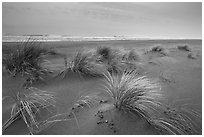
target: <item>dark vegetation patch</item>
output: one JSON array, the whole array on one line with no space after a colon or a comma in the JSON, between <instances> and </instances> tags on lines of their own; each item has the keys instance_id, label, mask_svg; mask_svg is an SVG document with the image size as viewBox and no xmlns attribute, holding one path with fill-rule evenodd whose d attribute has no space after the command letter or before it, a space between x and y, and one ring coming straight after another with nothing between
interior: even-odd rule
<instances>
[{"instance_id":1,"label":"dark vegetation patch","mask_svg":"<svg viewBox=\"0 0 204 137\"><path fill-rule=\"evenodd\" d=\"M191 50L189 46L187 45L181 45L177 46L177 49L184 51L190 52Z\"/></svg>"},{"instance_id":2,"label":"dark vegetation patch","mask_svg":"<svg viewBox=\"0 0 204 137\"><path fill-rule=\"evenodd\" d=\"M196 54L191 52L192 53L188 53L187 57L190 59L196 59L197 57L197 55Z\"/></svg>"},{"instance_id":3,"label":"dark vegetation patch","mask_svg":"<svg viewBox=\"0 0 204 137\"><path fill-rule=\"evenodd\" d=\"M168 54L168 53L167 49L163 48L162 46L158 45L159 46L154 46L149 49L149 50L145 52L145 54L152 53L158 53L162 55L163 56L167 56Z\"/></svg>"},{"instance_id":4,"label":"dark vegetation patch","mask_svg":"<svg viewBox=\"0 0 204 137\"><path fill-rule=\"evenodd\" d=\"M49 54L49 50L46 49L41 47L39 42L33 41L28 40L28 41L19 46L18 46L16 50L13 50L9 53L4 55L3 58L2 63L6 70L8 72L13 76L15 76L19 74L22 76L26 76L34 80L42 80L44 75L51 73L47 68L42 67L41 63L42 64L47 62L47 60L45 60L45 56Z\"/></svg>"},{"instance_id":5,"label":"dark vegetation patch","mask_svg":"<svg viewBox=\"0 0 204 137\"><path fill-rule=\"evenodd\" d=\"M81 75L93 76L94 77L101 76L100 72L99 72L95 66L95 62L92 61L92 54L89 54L85 52L79 51L78 51L74 57L68 61L66 57L64 58L65 62L64 61L65 65L65 68L66 66L65 70L61 71L59 75L63 75L63 79L66 76L69 71L71 71L77 73Z\"/></svg>"},{"instance_id":6,"label":"dark vegetation patch","mask_svg":"<svg viewBox=\"0 0 204 137\"><path fill-rule=\"evenodd\" d=\"M137 50L132 49L134 50L130 50L124 55L123 56L123 60L131 62L138 61L142 60L141 59L140 55L135 51Z\"/></svg>"},{"instance_id":7,"label":"dark vegetation patch","mask_svg":"<svg viewBox=\"0 0 204 137\"><path fill-rule=\"evenodd\" d=\"M98 59L97 59L99 63L101 63L105 66L106 70L112 74L117 73L121 73L125 70L133 67L133 65L135 69L136 67L137 69L136 62L140 61L140 57L138 53L135 50L127 51L117 48L119 49L108 47L100 47L96 49L96 55Z\"/></svg>"}]
</instances>

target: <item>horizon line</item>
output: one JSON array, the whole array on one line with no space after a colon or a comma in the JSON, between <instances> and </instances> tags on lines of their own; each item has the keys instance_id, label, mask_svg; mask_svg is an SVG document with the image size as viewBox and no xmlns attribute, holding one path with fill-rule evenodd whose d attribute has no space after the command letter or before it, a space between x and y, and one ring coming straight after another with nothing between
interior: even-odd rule
<instances>
[{"instance_id":1,"label":"horizon line","mask_svg":"<svg viewBox=\"0 0 204 137\"><path fill-rule=\"evenodd\" d=\"M48 38L51 37L51 36L56 38L60 36L62 37L60 38L70 38L81 39L79 38L86 39L100 39L100 38L104 39L115 38L117 41L117 39L121 39L122 41L122 39L126 40L131 39L129 40L133 39L138 40L142 39L141 40L145 39L149 40L148 39L152 40L156 39L161 40L159 39L163 40L165 39L169 40L173 39L171 40L177 39L181 40L184 39L182 40L189 39L193 39L191 40L195 39L202 40L202 38L187 38L183 37L182 39L182 37L178 38L168 37L145 37L129 36L121 35L105 36L84 36L72 35L64 34L60 35L54 34L19 34L21 35L13 34L2 34L2 37L15 37L16 35L16 37L20 36L25 37L43 37L41 38L46 37ZM2 39L3 42L3 38Z\"/></svg>"}]
</instances>

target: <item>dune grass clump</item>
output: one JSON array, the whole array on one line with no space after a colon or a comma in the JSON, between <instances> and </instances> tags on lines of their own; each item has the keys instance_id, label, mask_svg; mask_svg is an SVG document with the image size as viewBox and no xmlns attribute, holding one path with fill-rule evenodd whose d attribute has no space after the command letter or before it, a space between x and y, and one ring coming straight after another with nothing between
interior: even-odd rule
<instances>
[{"instance_id":1,"label":"dune grass clump","mask_svg":"<svg viewBox=\"0 0 204 137\"><path fill-rule=\"evenodd\" d=\"M91 94L92 95L80 96L79 98L75 103L73 108L78 107L84 108L84 107L88 106L90 108L96 104L97 102L98 104L99 97L95 95Z\"/></svg>"},{"instance_id":2,"label":"dune grass clump","mask_svg":"<svg viewBox=\"0 0 204 137\"><path fill-rule=\"evenodd\" d=\"M114 73L121 73L123 69L124 63L122 61L122 55L123 57L121 50L119 49L114 49L110 47L98 47L96 50L96 56L98 57L97 62L101 63L105 66L106 70L110 72L111 74Z\"/></svg>"},{"instance_id":3,"label":"dune grass clump","mask_svg":"<svg viewBox=\"0 0 204 137\"><path fill-rule=\"evenodd\" d=\"M102 62L111 60L114 56L112 53L112 49L109 47L99 47L96 49L96 53L98 56L98 61Z\"/></svg>"},{"instance_id":4,"label":"dune grass clump","mask_svg":"<svg viewBox=\"0 0 204 137\"><path fill-rule=\"evenodd\" d=\"M55 99L55 97L53 93L37 89L38 88L31 87L27 89L22 91L14 92L10 92L13 93L9 96L7 97L12 98L13 102L14 100L14 105L12 106L11 115L9 119L4 123L2 128L3 132L13 123L19 118L22 118L28 129L30 133L30 134L34 134L36 131L40 130L40 126L37 119L37 115L40 114L40 113L42 109L46 109L49 112L51 108L49 107L54 107Z\"/></svg>"},{"instance_id":5,"label":"dune grass clump","mask_svg":"<svg viewBox=\"0 0 204 137\"><path fill-rule=\"evenodd\" d=\"M113 59L113 60L109 62L106 64L105 63L105 67L108 72L110 72L110 74L118 74L122 73L123 69L124 63L123 63L116 59Z\"/></svg>"},{"instance_id":6,"label":"dune grass clump","mask_svg":"<svg viewBox=\"0 0 204 137\"><path fill-rule=\"evenodd\" d=\"M79 51L70 63L69 66L71 70L71 71L76 72L80 73L78 74L83 74L95 76L96 74L96 70L95 72L94 64L89 60L91 60L91 56L90 56L87 54L83 52L81 52Z\"/></svg>"},{"instance_id":7,"label":"dune grass clump","mask_svg":"<svg viewBox=\"0 0 204 137\"><path fill-rule=\"evenodd\" d=\"M96 50L96 56L98 57L98 61L104 63L109 63L115 60L121 61L123 57L123 53L124 54L122 49L120 48L115 48L109 47L103 46L105 47L98 47Z\"/></svg>"},{"instance_id":8,"label":"dune grass clump","mask_svg":"<svg viewBox=\"0 0 204 137\"><path fill-rule=\"evenodd\" d=\"M188 53L187 57L190 59L196 59L196 54L191 52L192 53Z\"/></svg>"},{"instance_id":9,"label":"dune grass clump","mask_svg":"<svg viewBox=\"0 0 204 137\"><path fill-rule=\"evenodd\" d=\"M146 54L150 52L155 53L159 53L164 56L167 56L168 54L167 50L161 46L159 45L157 45L152 47L146 52L144 53Z\"/></svg>"},{"instance_id":10,"label":"dune grass clump","mask_svg":"<svg viewBox=\"0 0 204 137\"><path fill-rule=\"evenodd\" d=\"M42 67L41 64L47 61L44 59L45 55L47 55L48 54L47 49L40 47L40 43L35 41L30 41L30 38L28 41L19 46L18 47L17 49L12 51L13 52L9 54L4 56L3 59L3 64L8 72L14 76L15 76L18 74L23 75L27 75L37 80L38 79L42 79L42 76L50 72L48 69Z\"/></svg>"},{"instance_id":11,"label":"dune grass clump","mask_svg":"<svg viewBox=\"0 0 204 137\"><path fill-rule=\"evenodd\" d=\"M141 59L138 53L134 50L132 50L128 51L124 56L123 54L123 60L130 62L140 61Z\"/></svg>"},{"instance_id":12,"label":"dune grass clump","mask_svg":"<svg viewBox=\"0 0 204 137\"><path fill-rule=\"evenodd\" d=\"M128 68L136 69L138 67L136 63L139 61L140 61L140 57L138 53L134 50L128 51L129 52L122 50L124 49L119 48L103 47L98 47L96 50L96 55L98 58L97 60L105 67L107 71L114 75L115 74L120 74L125 70L130 69Z\"/></svg>"},{"instance_id":13,"label":"dune grass clump","mask_svg":"<svg viewBox=\"0 0 204 137\"><path fill-rule=\"evenodd\" d=\"M164 116L154 119L153 117L150 121L150 124L157 129L162 133L166 134L181 135L195 135L200 133L201 129L195 121L202 118L201 113L194 108L188 106L191 104L187 103L189 104L183 104L179 106L175 107L171 106L166 107L166 108L164 111Z\"/></svg>"},{"instance_id":14,"label":"dune grass clump","mask_svg":"<svg viewBox=\"0 0 204 137\"><path fill-rule=\"evenodd\" d=\"M186 51L190 52L191 50L189 46L187 45L180 45L176 47L178 48L177 49L184 51Z\"/></svg>"},{"instance_id":15,"label":"dune grass clump","mask_svg":"<svg viewBox=\"0 0 204 137\"><path fill-rule=\"evenodd\" d=\"M66 76L69 71L77 73L81 75L82 74L90 76L94 76L95 77L100 75L100 74L96 68L94 62L92 60L92 56L90 54L80 51L78 51L74 57L69 61L68 62L66 58L65 61L65 66L68 66L58 75L63 75L63 79Z\"/></svg>"},{"instance_id":16,"label":"dune grass clump","mask_svg":"<svg viewBox=\"0 0 204 137\"><path fill-rule=\"evenodd\" d=\"M156 111L157 113L157 108L161 108L162 106L161 100L163 99L162 95L160 91L160 87L158 83L150 80L147 77L143 76L139 76L137 72L134 70L130 71L123 72L122 75L112 75L109 73L105 74L106 80L105 78L106 85L104 86L105 88L105 92L107 92L111 97L114 100L114 104L117 109L137 114L148 120L151 115L152 114Z\"/></svg>"}]
</instances>

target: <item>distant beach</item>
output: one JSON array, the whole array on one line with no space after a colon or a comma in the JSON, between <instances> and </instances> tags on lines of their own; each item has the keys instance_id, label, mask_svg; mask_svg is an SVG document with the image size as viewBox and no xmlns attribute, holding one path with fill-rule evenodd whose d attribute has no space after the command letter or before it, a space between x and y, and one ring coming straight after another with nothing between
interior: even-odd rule
<instances>
[{"instance_id":1,"label":"distant beach","mask_svg":"<svg viewBox=\"0 0 204 137\"><path fill-rule=\"evenodd\" d=\"M102 37L85 37L77 36L59 35L3 35L2 38L2 42L24 42L28 40L29 38L36 41L48 42L66 41L104 41L121 40L170 40L172 39L164 38L159 38L161 39L155 38L147 38L129 37L122 36ZM176 40L185 40L185 38L179 38L177 39L173 39Z\"/></svg>"}]
</instances>

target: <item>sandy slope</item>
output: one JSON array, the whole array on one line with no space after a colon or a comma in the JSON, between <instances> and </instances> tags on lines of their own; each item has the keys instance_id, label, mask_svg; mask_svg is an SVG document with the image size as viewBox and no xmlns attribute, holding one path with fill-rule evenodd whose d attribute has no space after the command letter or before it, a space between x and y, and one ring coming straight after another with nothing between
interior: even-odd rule
<instances>
[{"instance_id":1,"label":"sandy slope","mask_svg":"<svg viewBox=\"0 0 204 137\"><path fill-rule=\"evenodd\" d=\"M145 121L138 117L116 111L109 105L111 100L99 89L101 82L100 78L83 78L76 74L71 73L63 80L60 78L48 79L43 83L38 83L34 86L44 90L55 92L57 97L57 112L62 113L69 112L77 98L81 95L91 94L93 93L102 97L108 101L107 103L102 103L91 108L86 107L85 109L81 109L77 108L75 113L78 121L76 121L72 116L72 120L64 122L59 122L51 125L45 130L38 134L157 134ZM161 42L161 45L169 50L168 56L161 56L157 53L153 53L143 54L146 49L155 44L153 40L152 43L140 43L138 50L142 57L142 68L147 76L159 80L162 85L162 90L167 98L167 102L177 104L185 102L186 103L190 102L196 104L201 111L202 105L202 60L201 43L197 42L189 42L194 51L197 55L196 59L191 59L187 58L188 51L180 51L175 47L181 43L171 42ZM9 89L15 91L19 89L19 85L23 82L23 78L10 78L3 70L2 87L3 85L2 94L4 98L7 94ZM18 120L10 127L7 130L4 134L27 134L28 132L22 120ZM55 58L49 58L50 62L49 67L57 72L63 68L63 57L57 57ZM3 122L10 117L9 115L12 103L9 99L3 102L2 113ZM69 49L70 47L56 48L59 52L68 54L68 57L75 49ZM95 114L102 109L104 118L100 120L99 116ZM132 40L126 48L137 48ZM104 42L103 45L117 45L119 42L108 43ZM197 123L202 124L201 119L196 119ZM100 121L104 121L106 123L98 124L96 123ZM113 129L109 124L111 124L114 123ZM102 45L99 41L96 45ZM122 41L119 45L125 45Z\"/></svg>"}]
</instances>

